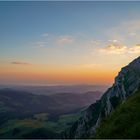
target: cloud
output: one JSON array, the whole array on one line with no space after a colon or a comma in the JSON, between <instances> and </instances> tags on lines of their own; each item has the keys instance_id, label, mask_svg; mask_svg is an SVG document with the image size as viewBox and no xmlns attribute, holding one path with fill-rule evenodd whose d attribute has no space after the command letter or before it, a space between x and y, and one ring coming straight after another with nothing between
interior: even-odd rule
<instances>
[{"instance_id":1,"label":"cloud","mask_svg":"<svg viewBox=\"0 0 140 140\"><path fill-rule=\"evenodd\" d=\"M124 54L126 51L127 47L123 45L115 44L111 44L106 47L99 49L100 52L110 54Z\"/></svg>"},{"instance_id":2,"label":"cloud","mask_svg":"<svg viewBox=\"0 0 140 140\"><path fill-rule=\"evenodd\" d=\"M137 44L133 47L129 48L128 52L131 53L140 53L140 44Z\"/></svg>"},{"instance_id":3,"label":"cloud","mask_svg":"<svg viewBox=\"0 0 140 140\"><path fill-rule=\"evenodd\" d=\"M57 38L56 41L58 45L68 45L73 43L74 42L74 38L70 36L61 36Z\"/></svg>"},{"instance_id":4,"label":"cloud","mask_svg":"<svg viewBox=\"0 0 140 140\"><path fill-rule=\"evenodd\" d=\"M124 21L116 26L114 27L112 27L106 30L106 34L109 39L112 40L119 40L119 42L120 42L124 44L124 43L128 45L130 46L128 47L133 46L131 45L139 41L140 35L140 20L138 19L135 20L130 20Z\"/></svg>"},{"instance_id":5,"label":"cloud","mask_svg":"<svg viewBox=\"0 0 140 140\"><path fill-rule=\"evenodd\" d=\"M90 42L92 45L99 46L102 42L98 40L91 40Z\"/></svg>"},{"instance_id":6,"label":"cloud","mask_svg":"<svg viewBox=\"0 0 140 140\"><path fill-rule=\"evenodd\" d=\"M31 45L33 48L46 49L47 46L49 42L50 35L48 33L44 33L40 36L42 37L37 41L31 42Z\"/></svg>"},{"instance_id":7,"label":"cloud","mask_svg":"<svg viewBox=\"0 0 140 140\"><path fill-rule=\"evenodd\" d=\"M134 32L130 32L129 35L131 36L135 36L138 35Z\"/></svg>"},{"instance_id":8,"label":"cloud","mask_svg":"<svg viewBox=\"0 0 140 140\"><path fill-rule=\"evenodd\" d=\"M37 48L45 48L48 43L47 41L39 41L35 43L34 43Z\"/></svg>"},{"instance_id":9,"label":"cloud","mask_svg":"<svg viewBox=\"0 0 140 140\"><path fill-rule=\"evenodd\" d=\"M124 45L116 44L111 44L106 47L104 47L97 50L101 53L108 54L138 54L139 53L140 55L140 44L137 44L131 47L128 47Z\"/></svg>"},{"instance_id":10,"label":"cloud","mask_svg":"<svg viewBox=\"0 0 140 140\"><path fill-rule=\"evenodd\" d=\"M50 35L47 33L42 34L43 37L48 37Z\"/></svg>"},{"instance_id":11,"label":"cloud","mask_svg":"<svg viewBox=\"0 0 140 140\"><path fill-rule=\"evenodd\" d=\"M25 66L33 65L30 63L18 61L14 61L12 62L11 63L11 64L18 65L27 65Z\"/></svg>"},{"instance_id":12,"label":"cloud","mask_svg":"<svg viewBox=\"0 0 140 140\"><path fill-rule=\"evenodd\" d=\"M115 43L120 42L118 40L114 39L112 40L107 40L110 42Z\"/></svg>"}]
</instances>

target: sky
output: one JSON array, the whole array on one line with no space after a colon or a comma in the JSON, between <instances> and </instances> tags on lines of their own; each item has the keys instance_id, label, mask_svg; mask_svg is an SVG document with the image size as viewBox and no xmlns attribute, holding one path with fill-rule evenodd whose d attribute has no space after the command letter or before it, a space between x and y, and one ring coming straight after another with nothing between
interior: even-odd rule
<instances>
[{"instance_id":1,"label":"sky","mask_svg":"<svg viewBox=\"0 0 140 140\"><path fill-rule=\"evenodd\" d=\"M122 1L87 1L31 1L30 2L24 1L0 1L0 84L68 84L102 84L108 85L113 84L114 78L121 69L121 68L140 55L140 2L126 1L120 2Z\"/></svg>"}]
</instances>

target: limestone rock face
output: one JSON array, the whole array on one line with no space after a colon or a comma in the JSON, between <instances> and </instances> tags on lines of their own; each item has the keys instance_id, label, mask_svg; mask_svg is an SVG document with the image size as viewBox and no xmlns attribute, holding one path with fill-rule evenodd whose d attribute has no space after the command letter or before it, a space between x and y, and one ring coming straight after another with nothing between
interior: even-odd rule
<instances>
[{"instance_id":1,"label":"limestone rock face","mask_svg":"<svg viewBox=\"0 0 140 140\"><path fill-rule=\"evenodd\" d=\"M85 111L84 115L77 121L76 121L72 127L64 132L63 137L66 138L88 138L92 135L93 137L96 132L96 129L99 125L101 120L106 117L120 104L124 102L125 102L125 100L139 88L140 88L140 57L139 57L133 61L128 65L126 67L122 68L118 75L115 79L115 81L111 88L108 89L103 95L100 100L95 103L90 105Z\"/></svg>"}]
</instances>

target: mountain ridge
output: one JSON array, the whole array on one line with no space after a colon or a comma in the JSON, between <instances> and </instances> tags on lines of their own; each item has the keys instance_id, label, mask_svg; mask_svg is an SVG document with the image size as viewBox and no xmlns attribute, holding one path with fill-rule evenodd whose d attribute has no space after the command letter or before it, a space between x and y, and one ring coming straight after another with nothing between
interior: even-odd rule
<instances>
[{"instance_id":1,"label":"mountain ridge","mask_svg":"<svg viewBox=\"0 0 140 140\"><path fill-rule=\"evenodd\" d=\"M77 121L76 121L74 125L63 133L63 137L66 138L87 138L91 135L93 135L93 137L96 133L96 130L98 127L101 121L109 115L117 106L123 102L130 96L137 91L140 86L140 57L137 58L131 62L126 66L122 68L118 75L115 79L115 81L111 88L108 89L103 95L100 100L95 103L90 105L87 109L82 117Z\"/></svg>"}]
</instances>

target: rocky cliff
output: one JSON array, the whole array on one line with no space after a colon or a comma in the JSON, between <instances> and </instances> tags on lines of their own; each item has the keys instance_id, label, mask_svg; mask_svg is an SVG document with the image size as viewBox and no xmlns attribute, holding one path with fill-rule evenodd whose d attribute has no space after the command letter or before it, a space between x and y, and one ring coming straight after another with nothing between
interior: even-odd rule
<instances>
[{"instance_id":1,"label":"rocky cliff","mask_svg":"<svg viewBox=\"0 0 140 140\"><path fill-rule=\"evenodd\" d=\"M89 138L90 135L94 136L95 132L96 134L96 129L99 125L101 121L102 120L108 116L118 105L124 102L125 102L125 100L135 92L137 91L137 90L140 86L140 57L139 57L133 61L128 65L126 67L122 68L118 75L115 79L115 81L111 88L108 89L101 98L101 99L94 104L90 105L87 109L82 117L77 121L74 124L70 129L65 131L63 135L64 138Z\"/></svg>"}]
</instances>

